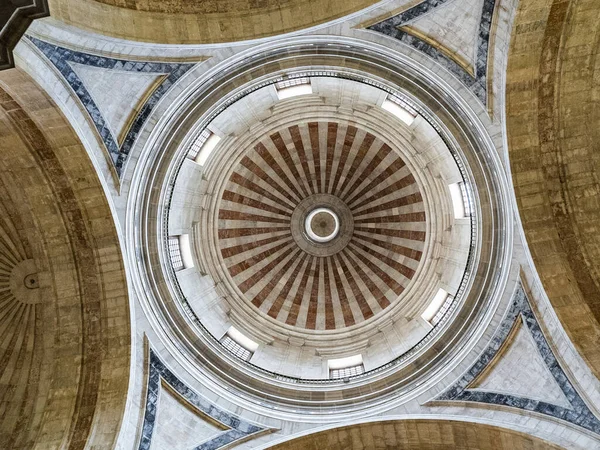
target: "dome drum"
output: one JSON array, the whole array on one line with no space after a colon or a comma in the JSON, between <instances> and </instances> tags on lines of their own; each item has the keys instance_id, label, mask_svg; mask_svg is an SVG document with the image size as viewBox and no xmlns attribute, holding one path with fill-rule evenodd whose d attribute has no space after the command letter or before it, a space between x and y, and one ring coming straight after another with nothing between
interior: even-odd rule
<instances>
[{"instance_id":1,"label":"dome drum","mask_svg":"<svg viewBox=\"0 0 600 450\"><path fill-rule=\"evenodd\" d=\"M503 227L506 207L504 192L479 193L478 183L490 184L497 174L493 152L471 126L465 112L440 87L422 78L417 70L378 52L318 43L301 44L283 58L276 48L263 49L258 57L248 59L197 88L155 142L155 151L142 163L134 181L139 191L131 207L138 209L145 230L159 230L158 235L145 232L135 239L145 249L140 268L145 273L149 267L165 267L164 282L147 279L147 300L161 320L175 321L173 338L181 341L187 359L201 366L230 385L230 391L261 392L261 403L272 402L281 409L327 405L353 409L382 400L394 389L411 389L412 383L458 351L476 328L475 318L483 315L486 302L492 302L503 275L502 270L487 271L486 267L502 267L505 244L496 230ZM203 128L224 129L217 116L239 101L281 79L283 73L310 73L326 85L340 78L360 79L383 97L396 91L420 113L412 128L422 128L412 137L389 128L389 116L376 108L329 104L317 95L285 100L275 105L252 126L244 119L222 138L214 158L199 168L185 156L190 143ZM256 341L263 347L272 348L275 356L283 343L300 348L301 361L319 365L319 354L334 356L337 347L348 353L358 345L371 363L365 374L345 384L335 380L301 379L258 360L244 364L220 349L217 341L231 322ZM418 341L405 340L400 359L368 351L378 345L375 336L358 339L365 330L408 329L400 317L417 319L445 275L434 268L441 260L447 267L464 267L452 293L458 302L451 319L431 332L417 333ZM311 195L335 195L323 187L332 187L338 160L327 161L328 134L337 123L336 145L344 146L344 136L350 126L362 131L361 140L371 134L378 150L388 145L391 150L381 159L365 151L357 168L370 170L373 176L359 180L350 176L344 189L354 191L341 202L352 212L321 199L308 205ZM203 185L194 192L201 200L184 214L192 219L186 231L192 236L194 260L202 270L171 272L166 252L150 250L163 247L163 238L176 231L168 209L182 202L182 192L192 188L179 186L183 172ZM305 217L316 208L330 208L339 220L338 234L321 248L336 245L351 234L344 248L331 255L322 256L303 251L297 241L306 239ZM309 284L318 285L317 293L325 293L324 273L340 278L337 300L353 298L358 308L349 307L356 323L342 319L327 320L324 306L322 318L295 307L310 294ZM377 171L392 165L394 156L402 159L417 191L389 189L400 196L376 204L362 203L369 192L359 193L378 178ZM263 290L286 290L286 281L271 286L265 276L252 278L246 266L284 270L285 258L272 262L290 247L306 253L304 260L295 259L284 273L294 274L289 293L307 293L278 308L286 314L268 313L278 301ZM454 219L446 184L465 180L471 185L474 203L472 219ZM398 274L386 282L386 272L371 251L410 269L403 274L410 287L411 277L428 279L416 283L414 300L399 301L393 284L404 278ZM202 280L206 289L215 283L212 307L196 310L180 303L189 288L183 278ZM319 147L319 157L307 157L312 174L322 174L320 180L293 176L304 168L289 128L298 127L307 152ZM440 166L433 153L416 149L443 148L458 165L454 176L435 174L424 177L422 169ZM271 187L259 171L252 171L253 163L279 185L289 179L293 202ZM384 217L406 215L417 222L413 229L391 227ZM274 234L231 236L232 229L283 228ZM350 205L361 212L387 204L391 211L381 213L373 209L358 219ZM264 296L270 306L261 310L253 300ZM297 220L293 213L302 201L308 202ZM319 65L337 77L319 77ZM288 152L291 158L272 161L273 155L283 155ZM250 394L243 394L248 404L257 404ZM318 128L312 146L310 126ZM244 257L256 251L252 264ZM380 229L376 237L365 230ZM215 327L214 318L227 322ZM401 183L401 175L387 184ZM334 260L337 270L324 264ZM250 319L258 322L244 330ZM261 218L252 217L262 207ZM369 395L360 387L369 384ZM306 351L314 356L303 360ZM280 132L283 146L275 135ZM299 233L294 240L294 225ZM353 169L350 162L343 170ZM159 299L178 298L175 302ZM360 54L360 64L353 58Z\"/></svg>"},{"instance_id":2,"label":"dome drum","mask_svg":"<svg viewBox=\"0 0 600 450\"><path fill-rule=\"evenodd\" d=\"M423 251L433 254L437 247L425 243L427 237L423 198L420 194L416 177L422 180L422 175L415 174L385 141L397 142L393 146L410 145L406 140L401 142L390 133L376 138L383 128L367 130L332 120L352 120L353 116L336 114L319 109L312 102L308 110L322 119L316 123L309 117L308 122L297 124L287 121L284 115L277 115L272 124L269 120L264 121L264 130L255 127L231 140L228 136L222 140L222 148L235 148L235 152L228 152L208 164L202 176L207 178L207 191L212 200L200 214L196 235L203 236L204 255L212 259L201 261L212 277L230 285L230 300L235 302L229 313L234 321L252 336L258 329L262 335L254 334L254 338L273 344L274 337L280 343L292 338L304 345L311 345L320 351L337 346L342 354L348 346L352 349L357 331L343 329L355 325L355 330L381 307L375 303L370 310L352 304L357 285L352 292L345 288L340 292L350 300L350 308L345 317L336 317L337 324L328 328L330 332L326 337L319 330L328 330L324 323L325 309L321 310L323 318L314 320L317 333L306 334L314 326L309 320L309 327L299 332L295 326L291 327L287 315L293 303L276 305L281 326L272 330L269 337L264 336L265 322L257 319L256 310L247 308L248 301L243 301L245 294L222 266L234 264L234 276L244 280L252 271L244 267L245 260L257 261L268 255L273 246L285 250L283 243L274 241L279 235L284 239L294 240L283 230L291 228L291 235L296 234L293 227L301 228L303 211L316 207L326 201L337 209L338 213L349 218L342 223L353 226L354 219L345 203L332 194L312 193L311 189L318 190L318 186L305 185L306 195L299 184L295 192L288 187L294 185L293 172L303 173L304 169L294 149L292 133L302 137L296 144L306 144L306 149L310 149L310 131L312 127L315 141L323 141L321 171L323 183L342 192L357 205L358 229L340 236L328 250L311 244L308 240L298 240L298 246L312 256L319 252L334 259L323 262L324 266L314 269L324 272L327 263L333 298L339 298L336 286L347 282L342 266L348 268L356 262L361 266L367 261L365 269L353 273L363 289L368 289L363 281L370 283L369 277L382 284L372 286L378 295L370 295L374 299L384 293L395 310L403 309L406 315L411 314L407 308L413 308L412 314L417 314L419 308L412 299L405 302L393 302L402 293L408 298L420 299L422 290L428 286L433 291L437 281L428 275L435 273L435 264L428 266L422 278L431 281L419 285L420 292L410 288L404 292L404 285L417 273ZM387 262L396 266L397 280L382 280L369 266ZM336 127L339 145L332 150L331 175L327 174L326 135ZM448 204L441 210L429 214L441 218L431 224L440 233L451 225ZM347 171L369 168L371 181L359 185L362 181L357 174L346 179ZM349 152L344 149L344 137L353 132L357 135ZM346 246L353 235L356 242L350 245L359 256L353 253L335 255ZM289 199L264 197L285 189L290 189ZM387 229L391 226L380 221L385 214L397 222L391 235ZM387 241L397 253L391 260L384 253L389 249L380 247ZM435 185L435 192L428 190L425 197L444 195L443 186ZM378 324L390 323L390 315L377 315ZM298 166L291 170L283 158L289 155ZM291 121L297 111L306 111L304 106L296 104L289 117ZM271 161L273 168L262 169L259 165L264 163L263 156ZM296 275L301 282L304 268L310 262L306 259ZM309 153L307 171L312 174L314 159ZM278 231L273 237L264 234L269 225ZM284 174L287 169L290 176L285 183L276 173ZM343 165L339 165L336 159L338 155L347 155ZM299 322L304 323L309 310L303 309ZM304 290L311 291L312 277L308 277ZM385 200L373 210L370 201L379 202L380 198ZM257 133L268 137L263 141L252 137ZM373 225L376 231L388 234L372 235L370 229ZM254 238L249 234L254 226L259 234ZM427 326L421 326L418 332L424 335L428 330ZM375 250L372 254L363 250L372 245ZM370 331L364 338L378 331L372 326ZM253 97L249 96L248 103L259 103ZM291 222L285 211L286 206L290 208ZM442 205L440 201L429 200L429 204ZM353 160L362 147L362 154L358 160ZM223 255L223 244L226 248L224 262L220 261ZM275 145L279 140L283 156ZM193 185L195 181L189 180L182 185ZM274 272L262 278L273 278ZM284 141L291 150L283 149ZM343 309L339 307L333 309L338 313ZM224 129L224 124L217 124L218 128ZM320 292L327 295L323 285ZM270 304L268 299L260 305ZM324 276L316 276L323 282ZM247 153L247 148L256 149ZM347 341L342 346L340 339ZM234 236L242 232L245 236ZM264 255L256 258L253 254ZM292 284L295 292L297 284ZM329 116L331 121L324 122ZM373 215L375 222L370 223ZM337 336L334 341L332 333ZM253 248L248 247L251 241Z\"/></svg>"}]
</instances>

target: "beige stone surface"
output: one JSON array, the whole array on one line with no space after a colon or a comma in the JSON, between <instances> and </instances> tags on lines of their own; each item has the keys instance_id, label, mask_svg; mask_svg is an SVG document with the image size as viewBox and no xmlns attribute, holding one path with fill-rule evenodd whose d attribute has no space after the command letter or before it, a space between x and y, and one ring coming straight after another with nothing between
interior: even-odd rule
<instances>
[{"instance_id":1,"label":"beige stone surface","mask_svg":"<svg viewBox=\"0 0 600 450\"><path fill-rule=\"evenodd\" d=\"M568 1L523 0L519 5L509 59L507 79L507 130L513 180L521 217L531 252L545 289L565 329L597 376L600 372L600 235L598 225L600 217L600 186L598 182L599 156L597 149L598 136L600 88L598 81L600 74L598 62L600 21L600 3L594 0Z\"/></svg>"},{"instance_id":2,"label":"beige stone surface","mask_svg":"<svg viewBox=\"0 0 600 450\"><path fill-rule=\"evenodd\" d=\"M330 0L326 2L319 0L233 0L191 1L179 0L164 2L159 0L126 2L111 0L49 0L51 16L70 24L106 35L141 41L180 44L226 42L259 38L293 31L312 26L348 15L377 2L371 0Z\"/></svg>"},{"instance_id":3,"label":"beige stone surface","mask_svg":"<svg viewBox=\"0 0 600 450\"><path fill-rule=\"evenodd\" d=\"M0 238L2 272L12 267L13 278L38 282L40 299L35 301L17 294L0 304L0 326L2 330L0 352L0 448L82 448L89 446L110 447L115 441L124 409L127 392L130 350L129 308L125 276L118 239L108 204L88 156L68 123L56 107L27 75L14 69L0 73L0 185L2 214ZM20 261L32 261L24 271Z\"/></svg>"},{"instance_id":4,"label":"beige stone surface","mask_svg":"<svg viewBox=\"0 0 600 450\"><path fill-rule=\"evenodd\" d=\"M273 450L363 450L398 449L445 450L454 449L471 450L543 450L558 449L558 447L540 439L510 430L483 424L453 421L435 420L405 420L367 423L328 430L297 438L269 448Z\"/></svg>"}]
</instances>

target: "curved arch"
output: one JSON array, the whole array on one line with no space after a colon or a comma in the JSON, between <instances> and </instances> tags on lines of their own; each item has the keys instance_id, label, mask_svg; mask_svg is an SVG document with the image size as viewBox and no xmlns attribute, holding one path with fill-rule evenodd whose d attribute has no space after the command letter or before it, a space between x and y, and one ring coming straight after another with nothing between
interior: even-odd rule
<instances>
[{"instance_id":1,"label":"curved arch","mask_svg":"<svg viewBox=\"0 0 600 450\"><path fill-rule=\"evenodd\" d=\"M507 72L507 132L512 175L517 202L529 249L545 290L564 328L597 377L600 373L600 242L597 224L600 219L600 164L598 159L597 144L599 138L600 60L597 56L600 48L600 4L593 0L547 2L543 4L530 0L520 2L515 22Z\"/></svg>"},{"instance_id":2,"label":"curved arch","mask_svg":"<svg viewBox=\"0 0 600 450\"><path fill-rule=\"evenodd\" d=\"M86 152L71 127L58 108L26 74L14 69L0 73L0 192L2 212L0 236L2 280L10 273L10 285L0 283L0 327L3 331L0 348L0 379L8 381L7 389L0 388L0 410L9 411L0 418L0 448L27 448L35 446L68 448L111 447L116 440L126 403L130 357L130 329L128 296L123 262L117 235L106 198Z\"/></svg>"},{"instance_id":3,"label":"curved arch","mask_svg":"<svg viewBox=\"0 0 600 450\"><path fill-rule=\"evenodd\" d=\"M396 448L405 448L427 450L453 449L538 450L558 449L561 448L539 438L504 428L480 423L434 419L406 419L363 423L326 430L296 438L270 447L271 450L350 450L354 449L373 450Z\"/></svg>"},{"instance_id":4,"label":"curved arch","mask_svg":"<svg viewBox=\"0 0 600 450\"><path fill-rule=\"evenodd\" d=\"M110 36L147 42L177 44L189 44L230 42L260 38L300 30L342 17L360 10L377 2L373 0L240 0L218 1L190 0L173 0L166 2L159 0L135 0L126 2L121 0L50 0L50 10L53 17L75 26Z\"/></svg>"}]
</instances>

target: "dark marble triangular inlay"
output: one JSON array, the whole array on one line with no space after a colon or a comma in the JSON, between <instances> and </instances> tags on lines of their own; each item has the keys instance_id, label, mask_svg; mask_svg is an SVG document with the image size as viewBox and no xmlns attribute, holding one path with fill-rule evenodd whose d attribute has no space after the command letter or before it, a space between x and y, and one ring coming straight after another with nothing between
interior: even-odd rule
<instances>
[{"instance_id":1,"label":"dark marble triangular inlay","mask_svg":"<svg viewBox=\"0 0 600 450\"><path fill-rule=\"evenodd\" d=\"M469 370L457 381L433 401L453 401L483 403L514 407L524 410L543 414L575 424L600 435L600 422L587 406L562 368L549 345L531 308L529 301L521 284L519 285L507 314L502 321L497 332L488 346ZM517 320L522 320L531 335L539 353L548 369L572 407L568 408L538 400L525 397L500 393L468 389L469 385L490 365L501 350Z\"/></svg>"},{"instance_id":2,"label":"dark marble triangular inlay","mask_svg":"<svg viewBox=\"0 0 600 450\"><path fill-rule=\"evenodd\" d=\"M14 67L13 50L33 20L51 15L50 14L48 0L2 0L0 7L0 70L6 70Z\"/></svg>"},{"instance_id":3,"label":"dark marble triangular inlay","mask_svg":"<svg viewBox=\"0 0 600 450\"><path fill-rule=\"evenodd\" d=\"M394 16L369 26L366 28L399 40L432 58L445 67L473 92L483 104L487 105L487 71L490 33L493 15L497 0L484 0L478 31L475 67L474 68L474 76L467 71L455 61L435 47L416 36L412 35L401 29L401 27L451 0L426 0Z\"/></svg>"},{"instance_id":4,"label":"dark marble triangular inlay","mask_svg":"<svg viewBox=\"0 0 600 450\"><path fill-rule=\"evenodd\" d=\"M78 97L87 112L108 152L119 177L121 177L124 166L130 151L150 114L163 95L187 72L193 67L195 63L173 63L134 61L112 58L89 54L54 45L31 36L26 37L34 44L57 69ZM107 122L82 81L69 63L75 63L103 69L126 71L137 73L163 74L164 78L148 98L138 112L120 147L109 127Z\"/></svg>"},{"instance_id":5,"label":"dark marble triangular inlay","mask_svg":"<svg viewBox=\"0 0 600 450\"><path fill-rule=\"evenodd\" d=\"M144 420L138 450L149 450L152 442L152 436L157 416L158 401L161 387L161 379L165 382L184 399L204 414L226 427L225 431L197 446L194 450L215 450L225 446L229 447L237 441L268 430L268 428L260 427L252 424L215 406L203 398L190 388L166 367L154 351L149 349L149 370Z\"/></svg>"}]
</instances>

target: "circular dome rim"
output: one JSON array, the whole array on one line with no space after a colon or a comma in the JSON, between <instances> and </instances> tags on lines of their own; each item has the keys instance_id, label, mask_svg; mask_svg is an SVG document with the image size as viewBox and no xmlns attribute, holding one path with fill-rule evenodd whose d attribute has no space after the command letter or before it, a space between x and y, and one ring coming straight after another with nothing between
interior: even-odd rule
<instances>
[{"instance_id":1,"label":"circular dome rim","mask_svg":"<svg viewBox=\"0 0 600 450\"><path fill-rule=\"evenodd\" d=\"M325 207L320 207L312 210L306 217L304 223L305 231L308 237L312 240L317 243L326 243L331 241L336 238L339 232L340 227L340 223L339 219L337 215L334 211L329 208ZM334 224L333 231L327 235L323 236L318 235L314 230L312 225L312 221L315 220L316 216L322 213L328 214L333 220Z\"/></svg>"},{"instance_id":2,"label":"circular dome rim","mask_svg":"<svg viewBox=\"0 0 600 450\"><path fill-rule=\"evenodd\" d=\"M344 340L348 341L356 339L348 334L355 333L359 330L371 332L377 331L374 327L384 325L389 318L394 317L406 309L403 302L398 300L392 303L389 307L366 320L343 328L328 330L309 330L292 326L279 322L262 312L249 307L238 287L229 276L224 263L218 250L218 240L212 227L208 226L205 230L208 234L207 241L210 251L215 253L212 257L217 259L218 263L214 264L216 277L228 285L233 294L230 300L240 309L235 311L235 315L243 315L246 322L260 327L254 316L257 313L271 325L270 331L297 339L302 339L314 346L330 347ZM218 211L223 191L226 187L228 178L234 170L234 166L244 154L245 150L238 150L239 155L224 154L224 158L219 161L220 165L226 167L226 176L219 176L214 178L213 195L207 207L209 224L217 222L213 212ZM423 257L419 263L412 280L407 284L406 289L399 297L404 298L409 298L414 295L420 281L429 274L423 268L428 258L433 257L433 240L436 234L432 228L432 221L426 220L426 237L423 252ZM423 196L425 214L429 217L434 216L433 201L429 198L433 191L431 187L426 185L423 174L419 173L415 165L400 148L393 149L406 164L413 176L420 192ZM283 118L277 118L275 127L267 127L266 134L272 133L280 127L286 127L291 123L295 123L297 119ZM358 127L379 137L387 133L377 129L372 123L359 123ZM349 119L344 113L340 116L320 113L315 113L315 119L336 121ZM251 148L263 138L253 136L241 146ZM312 116L307 116L304 121L314 120ZM431 267L427 270L432 271L435 267ZM331 341L335 337L339 341Z\"/></svg>"},{"instance_id":3,"label":"circular dome rim","mask_svg":"<svg viewBox=\"0 0 600 450\"><path fill-rule=\"evenodd\" d=\"M476 154L473 149L471 156L478 162L482 162L481 158L485 156L485 164L481 167L484 172L483 180L490 178L494 178L502 175L496 168L500 166L497 156L493 153L493 149L488 137L483 139L481 137L467 131L466 123L471 121L470 117L474 117L473 113L469 112L468 108L462 108L466 105L457 104L455 97L447 99L452 105L452 109L460 118L459 122L451 116L444 113L443 108L441 111L445 120L438 118L444 124L444 128L451 131L460 131L465 133L461 140L482 150ZM499 290L498 286L506 282L506 269L507 264L501 264L509 258L506 242L506 239L510 239L510 235L506 238L500 235L500 238L492 233L492 237L495 238L493 245L489 250L490 255L485 256L488 260L492 256L495 261L499 263L498 267L504 269L492 275L492 280L484 277L482 285L476 290L478 292L485 288L490 290L492 295L488 296L488 302L493 300L492 297L497 296ZM128 205L128 208L134 211L137 211L138 217L143 217L146 221L149 210L148 200L143 192L143 183L144 179L153 178L160 172L158 165L157 167L156 153L152 155L153 161L147 160L144 163L139 165L136 170L137 188L141 195L137 196L132 196L132 204ZM491 213L491 217L497 225L494 229L506 227L506 222L510 223L509 206L506 192L500 191L497 196L491 196L486 202L486 207L489 206L495 212ZM185 360L196 360L195 364L203 365L206 367L212 367L213 373L236 389L239 388L243 391L247 391L264 392L260 390L251 389L251 388L243 383L236 382L236 377L230 376L229 370L224 371L218 368L219 364L218 360L211 362L202 357L198 361L197 357L202 355L197 355L193 357L189 354L186 355L180 354L184 359L180 361L185 364ZM464 314L459 314L469 325L470 329L476 330L481 329L480 322L479 325L472 319L483 316L483 304L475 301L475 307L472 311L464 312L464 309L458 312ZM449 352L445 356L442 360L446 360L451 354L455 354L465 343L465 336L462 334L460 339L456 337L451 338L448 342L460 341L462 345L456 346ZM303 58L311 60L311 56L319 61L323 59L324 54L315 54L314 48L302 48L304 52L309 54L303 54ZM386 387L386 384L389 388L389 383L384 383L379 382L379 389L369 398L380 396L389 391ZM340 47L336 47L336 51L332 51L328 57L339 60L344 52L343 45ZM419 359L429 354L430 356L432 352L439 354L441 349L438 341L438 345L428 348L427 351L419 355ZM423 87L427 80L416 79L413 86L416 90L425 91ZM356 391L356 387L352 385L343 390L348 393L347 398L352 399L357 397L350 394L352 390ZM143 273L147 273L148 268L153 264L148 265L148 261L141 261L141 265L140 269ZM411 384L415 377L408 376L406 379L402 379L401 384L406 386ZM253 382L257 382L263 386L269 386L264 382L272 381L261 379L260 376L252 379ZM443 361L434 358L426 365L434 367ZM128 234L136 236L135 228L132 224L128 224ZM280 396L273 397L270 393L268 399L281 403L284 399ZM380 51L377 45L361 42L361 47L370 47ZM291 405L299 403L293 399L293 395L286 399L285 404ZM386 55L388 52L384 51L378 52L377 56L384 60L391 55ZM144 305L145 311L152 313L156 306L148 305ZM146 241L149 235L143 231L139 236L142 242ZM132 255L136 254L136 248L134 242L140 242L131 238L130 242L133 247ZM207 95L203 104L214 105L209 95ZM372 52L365 55L363 51L363 55L367 60L374 57ZM369 68L378 67L373 61L369 61ZM402 59L402 55L393 55L392 60ZM396 380L401 374L394 371L393 375ZM398 74L400 79L406 78L406 73ZM438 86L433 86L435 91L442 93ZM151 161L153 165L152 168L145 173ZM389 80L389 83L397 84L398 78L393 81ZM165 318L165 314L158 311L154 311ZM294 392L298 392L298 385L294 385ZM324 46L321 48L325 51L334 49L327 48ZM349 58L346 62L353 62L350 53ZM227 81L219 80L219 83L227 84ZM175 328L176 335L182 331ZM343 69L348 69L342 64L338 64ZM180 339L186 340L185 336L180 335ZM165 172L160 176L168 175L169 171ZM363 69L367 64L359 64ZM503 211L505 214L499 214L498 211ZM429 104L431 104L431 96L429 96ZM226 365L230 370L233 366ZM244 373L242 372L238 374L243 377ZM136 285L139 290L140 286L137 282ZM360 49L353 49L360 53ZM279 71L286 68L279 67ZM442 334L447 335L449 330ZM409 70L415 70L411 66ZM159 205L159 211L163 208ZM169 139L175 138L171 135ZM288 389L285 392L291 393ZM299 53L301 50L295 49ZM419 75L413 73L412 76ZM162 140L166 136L161 136ZM285 52L279 52L285 55ZM475 190L477 185L474 184ZM217 370L218 374L213 371ZM137 261L133 262L137 265ZM474 293L471 289L470 293ZM479 204L478 208L482 207ZM164 333L165 330L161 328ZM438 109L440 107L438 103ZM211 107L209 105L207 109ZM193 363L191 368L193 369ZM347 401L342 403L348 403ZM380 70L385 71L380 68Z\"/></svg>"}]
</instances>

